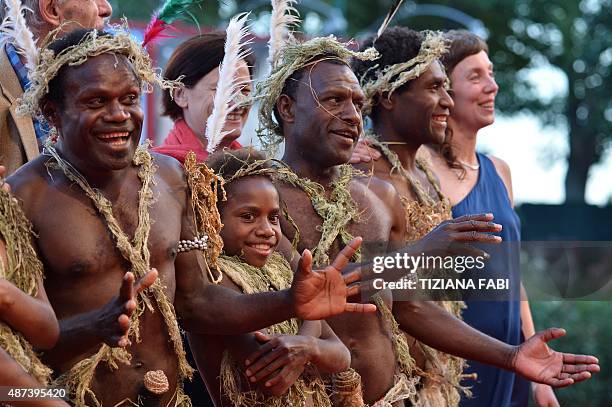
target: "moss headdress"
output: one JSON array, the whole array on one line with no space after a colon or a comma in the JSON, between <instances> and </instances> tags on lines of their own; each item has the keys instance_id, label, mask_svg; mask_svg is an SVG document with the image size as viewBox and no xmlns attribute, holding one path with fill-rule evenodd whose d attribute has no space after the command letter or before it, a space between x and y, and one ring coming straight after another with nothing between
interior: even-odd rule
<instances>
[{"instance_id":1,"label":"moss headdress","mask_svg":"<svg viewBox=\"0 0 612 407\"><path fill-rule=\"evenodd\" d=\"M420 50L417 56L407 61L387 66L381 69L377 64L372 69L378 70L374 79L369 80L365 80L365 75L360 79L362 88L366 96L366 103L363 110L364 114L369 115L377 97L384 94L388 99L396 89L410 81L417 78L427 70L434 61L439 59L449 50L449 41L444 36L442 32L436 31L423 31L425 37L421 45Z\"/></svg>"},{"instance_id":2,"label":"moss headdress","mask_svg":"<svg viewBox=\"0 0 612 407\"><path fill-rule=\"evenodd\" d=\"M53 50L47 48L50 41L48 40L40 51L38 65L29 75L31 85L24 94L17 112L22 115L41 115L40 102L49 91L49 84L58 74L61 68L65 66L79 66L83 64L90 58L107 53L125 55L132 65L135 74L142 84L143 92L150 92L154 83L165 89L177 88L181 81L171 81L163 79L158 70L154 69L149 56L139 43L132 38L128 30L126 21L120 26L113 27L112 33L102 32L94 29L86 33L78 44L69 47L56 54ZM57 33L55 31L47 37L53 41Z\"/></svg>"},{"instance_id":3,"label":"moss headdress","mask_svg":"<svg viewBox=\"0 0 612 407\"><path fill-rule=\"evenodd\" d=\"M321 55L325 59L333 59L342 61L348 65L351 58L357 58L363 60L373 60L378 58L378 52L373 49L368 49L362 52L353 51L348 48L347 44L339 42L334 36L315 38L305 42L300 42L293 38L289 39L285 45L279 50L279 61L268 78L257 84L255 98L260 100L259 120L260 124L258 134L265 149L272 152L283 141L282 130L273 117L274 107L284 88L286 81L297 71L309 65Z\"/></svg>"}]
</instances>

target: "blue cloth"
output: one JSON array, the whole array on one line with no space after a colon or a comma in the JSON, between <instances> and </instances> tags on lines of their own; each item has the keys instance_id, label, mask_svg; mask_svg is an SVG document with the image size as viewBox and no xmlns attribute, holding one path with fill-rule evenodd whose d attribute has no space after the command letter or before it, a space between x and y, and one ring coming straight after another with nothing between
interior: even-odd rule
<instances>
[{"instance_id":1,"label":"blue cloth","mask_svg":"<svg viewBox=\"0 0 612 407\"><path fill-rule=\"evenodd\" d=\"M510 278L510 300L466 301L467 308L463 313L464 321L478 330L509 344L516 345L522 342L521 329L520 306L520 254L518 247L520 240L520 221L511 204L506 187L498 174L492 161L483 154L477 153L480 168L477 183L465 198L452 208L453 217L481 213L493 213L496 223L501 224L503 228L500 234L504 242L494 249L486 249L491 256L484 270L479 270L477 274L492 278ZM460 405L464 407L510 407L527 406L529 394L528 382L513 373L473 361L468 361L469 367L465 373L478 373L478 380L467 380L464 384L472 386L473 398L463 398Z\"/></svg>"},{"instance_id":2,"label":"blue cloth","mask_svg":"<svg viewBox=\"0 0 612 407\"><path fill-rule=\"evenodd\" d=\"M22 62L16 48L10 43L6 41L5 48L6 54L18 78L22 88L25 92L30 86L30 82L28 78L28 70ZM42 151L43 147L50 130L50 126L46 123L33 118L33 122L40 153Z\"/></svg>"}]
</instances>

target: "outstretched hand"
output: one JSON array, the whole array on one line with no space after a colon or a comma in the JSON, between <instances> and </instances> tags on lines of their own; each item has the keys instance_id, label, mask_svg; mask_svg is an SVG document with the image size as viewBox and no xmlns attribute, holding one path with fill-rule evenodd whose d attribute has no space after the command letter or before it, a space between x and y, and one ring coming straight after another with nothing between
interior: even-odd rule
<instances>
[{"instance_id":1,"label":"outstretched hand","mask_svg":"<svg viewBox=\"0 0 612 407\"><path fill-rule=\"evenodd\" d=\"M363 313L376 311L376 306L372 304L348 303L346 298L356 295L360 292L359 284L353 284L361 279L361 270L356 270L343 275L341 271L348 264L350 259L360 246L363 239L359 237L352 240L343 248L330 265L321 270L312 271L312 256L309 250L305 250L300 260L291 288L291 293L296 317L305 320L318 320L323 319L346 312L354 312Z\"/></svg>"},{"instance_id":2,"label":"outstretched hand","mask_svg":"<svg viewBox=\"0 0 612 407\"><path fill-rule=\"evenodd\" d=\"M483 256L487 257L487 254L483 251L467 245L473 243L479 243L498 244L502 241L501 237L491 234L502 231L502 226L493 222L494 216L489 213L484 214L465 215L454 219L448 220L442 222L420 240L416 243L420 246L420 251L430 254L439 254Z\"/></svg>"},{"instance_id":3,"label":"outstretched hand","mask_svg":"<svg viewBox=\"0 0 612 407\"><path fill-rule=\"evenodd\" d=\"M136 282L133 273L129 272L124 275L118 296L114 298L101 308L97 322L98 331L98 335L103 342L113 347L125 347L129 345L128 333L130 326L130 318L136 307L137 295L153 284L157 278L158 274L157 269L152 269Z\"/></svg>"},{"instance_id":4,"label":"outstretched hand","mask_svg":"<svg viewBox=\"0 0 612 407\"><path fill-rule=\"evenodd\" d=\"M515 371L532 381L549 385L553 387L565 387L590 378L592 372L599 372L600 368L596 357L587 355L579 355L557 352L548 347L547 342L565 335L565 330L557 328L551 328L537 333L519 346L514 358L513 366Z\"/></svg>"}]
</instances>

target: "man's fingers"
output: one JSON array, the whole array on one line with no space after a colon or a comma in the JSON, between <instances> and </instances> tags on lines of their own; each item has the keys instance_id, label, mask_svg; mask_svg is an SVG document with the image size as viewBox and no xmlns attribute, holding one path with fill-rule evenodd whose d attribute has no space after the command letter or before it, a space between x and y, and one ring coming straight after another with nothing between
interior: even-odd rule
<instances>
[{"instance_id":1,"label":"man's fingers","mask_svg":"<svg viewBox=\"0 0 612 407\"><path fill-rule=\"evenodd\" d=\"M137 295L144 290L153 285L158 276L158 271L153 267L148 273L138 280L134 286L135 291L135 295Z\"/></svg>"},{"instance_id":2,"label":"man's fingers","mask_svg":"<svg viewBox=\"0 0 612 407\"><path fill-rule=\"evenodd\" d=\"M569 375L571 376L569 377L576 383L590 379L592 376L590 372L586 371L578 373Z\"/></svg>"},{"instance_id":3,"label":"man's fingers","mask_svg":"<svg viewBox=\"0 0 612 407\"><path fill-rule=\"evenodd\" d=\"M461 232L466 231L489 232L500 232L502 229L502 225L492 222L479 221L471 220L457 223L452 223L451 226L455 231Z\"/></svg>"},{"instance_id":4,"label":"man's fingers","mask_svg":"<svg viewBox=\"0 0 612 407\"><path fill-rule=\"evenodd\" d=\"M136 302L132 298L124 303L122 314L124 316L130 317L135 310L137 305Z\"/></svg>"},{"instance_id":5,"label":"man's fingers","mask_svg":"<svg viewBox=\"0 0 612 407\"><path fill-rule=\"evenodd\" d=\"M312 255L310 251L311 250L305 249L302 254L302 255L299 260L298 265L298 272L305 273L307 274L312 272Z\"/></svg>"},{"instance_id":6,"label":"man's fingers","mask_svg":"<svg viewBox=\"0 0 612 407\"><path fill-rule=\"evenodd\" d=\"M345 312L360 313L369 313L376 312L376 305L367 303L366 304L354 303L347 303L345 306Z\"/></svg>"},{"instance_id":7,"label":"man's fingers","mask_svg":"<svg viewBox=\"0 0 612 407\"><path fill-rule=\"evenodd\" d=\"M128 337L124 335L125 336L120 337L119 340L115 340L116 343L118 347L123 348L124 348L131 345L132 343L128 338Z\"/></svg>"},{"instance_id":8,"label":"man's fingers","mask_svg":"<svg viewBox=\"0 0 612 407\"><path fill-rule=\"evenodd\" d=\"M347 298L358 295L361 291L361 285L359 284L354 284L348 287L347 288Z\"/></svg>"},{"instance_id":9,"label":"man's fingers","mask_svg":"<svg viewBox=\"0 0 612 407\"><path fill-rule=\"evenodd\" d=\"M362 274L360 269L357 269L343 275L343 277L344 281L347 286L351 284L360 280Z\"/></svg>"},{"instance_id":10,"label":"man's fingers","mask_svg":"<svg viewBox=\"0 0 612 407\"><path fill-rule=\"evenodd\" d=\"M338 254L334 260L331 266L340 271L349 263L351 258L361 245L362 241L362 237L356 237L349 242Z\"/></svg>"},{"instance_id":11,"label":"man's fingers","mask_svg":"<svg viewBox=\"0 0 612 407\"><path fill-rule=\"evenodd\" d=\"M118 331L123 335L127 334L128 331L130 326L130 320L129 316L125 314L121 314L118 318L117 320L118 324Z\"/></svg>"},{"instance_id":12,"label":"man's fingers","mask_svg":"<svg viewBox=\"0 0 612 407\"><path fill-rule=\"evenodd\" d=\"M599 372L600 368L598 364L569 364L565 363L562 367L562 372L572 374L586 372Z\"/></svg>"},{"instance_id":13,"label":"man's fingers","mask_svg":"<svg viewBox=\"0 0 612 407\"><path fill-rule=\"evenodd\" d=\"M566 330L559 328L550 328L543 331L537 333L535 334L541 337L541 338L544 342L548 342L554 339L560 338L566 334ZM565 361L565 357L564 355L564 359Z\"/></svg>"},{"instance_id":14,"label":"man's fingers","mask_svg":"<svg viewBox=\"0 0 612 407\"><path fill-rule=\"evenodd\" d=\"M113 346L125 347L130 345L131 343L127 335L130 325L130 320L128 316L123 314L117 318L118 326L117 331L118 335L111 337L110 341L110 345Z\"/></svg>"},{"instance_id":15,"label":"man's fingers","mask_svg":"<svg viewBox=\"0 0 612 407\"><path fill-rule=\"evenodd\" d=\"M600 363L596 357L588 355L579 355L568 353L563 353L563 360L564 364L582 364L591 366L591 368L595 369L595 365L599 369L598 363ZM588 369L591 371L596 371L592 370ZM598 371L600 370L595 370Z\"/></svg>"},{"instance_id":16,"label":"man's fingers","mask_svg":"<svg viewBox=\"0 0 612 407\"><path fill-rule=\"evenodd\" d=\"M119 293L119 301L122 303L126 302L134 296L133 292L134 288L134 273L128 272L123 276L122 282Z\"/></svg>"},{"instance_id":17,"label":"man's fingers","mask_svg":"<svg viewBox=\"0 0 612 407\"><path fill-rule=\"evenodd\" d=\"M487 243L494 244L501 243L502 239L500 236L490 235L492 234L481 233L474 231L467 232L458 232L450 233L449 236L453 241L458 242L470 242Z\"/></svg>"},{"instance_id":18,"label":"man's fingers","mask_svg":"<svg viewBox=\"0 0 612 407\"><path fill-rule=\"evenodd\" d=\"M548 380L546 384L550 385L551 387L558 388L562 388L574 384L574 382L572 378L562 379L553 378Z\"/></svg>"},{"instance_id":19,"label":"man's fingers","mask_svg":"<svg viewBox=\"0 0 612 407\"><path fill-rule=\"evenodd\" d=\"M483 221L487 222L491 221L495 218L494 217L492 213L479 213L481 214L477 214L465 215L455 218L450 221L452 223L458 223L468 221Z\"/></svg>"}]
</instances>

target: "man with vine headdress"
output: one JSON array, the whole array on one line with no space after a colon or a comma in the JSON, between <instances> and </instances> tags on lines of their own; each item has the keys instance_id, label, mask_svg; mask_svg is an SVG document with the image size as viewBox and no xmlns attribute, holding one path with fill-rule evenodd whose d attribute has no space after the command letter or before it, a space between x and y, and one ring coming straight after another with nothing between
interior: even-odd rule
<instances>
[{"instance_id":1,"label":"man with vine headdress","mask_svg":"<svg viewBox=\"0 0 612 407\"><path fill-rule=\"evenodd\" d=\"M367 99L365 112L372 118L373 129L366 132L368 143L378 149L384 157L366 166L376 177L392 183L399 194L404 208L409 242L418 240L444 220L452 218L448 201L441 193L437 179L429 169L426 162L417 157L417 151L422 144L439 144L444 141L447 118L454 104L446 89L447 79L439 59L446 51L448 47L442 33L428 32L418 32L402 27L394 27L386 30L379 36L373 35L362 44L363 50L374 46L381 55L378 61L366 61L354 60L352 64L356 76L360 78ZM460 399L459 388L465 361L439 352L408 337L411 353L417 362L417 370L423 377L416 404L421 406L458 405ZM393 313L399 321L411 317L405 301L395 301ZM463 302L442 301L440 305L459 318Z\"/></svg>"},{"instance_id":2,"label":"man with vine headdress","mask_svg":"<svg viewBox=\"0 0 612 407\"><path fill-rule=\"evenodd\" d=\"M59 344L43 357L59 376L54 383L68 390L75 405L190 405L181 392L181 380L190 375L192 369L186 363L176 316L187 331L222 334L252 331L290 318L317 319L345 311L364 311L362 304L346 304L346 281L337 270L297 273L291 290L246 296L216 285L219 276L214 264L221 247L218 234L219 220L214 205L215 197L210 188L210 175L205 168L186 179L183 169L176 160L149 152L138 145L143 119L139 103L141 91L156 83L166 87L177 85L161 80L152 67L148 56L126 31L118 29L112 34L89 30L76 31L53 43L41 52L41 62L32 76L33 85L24 96L20 112L34 114L41 111L58 130L58 145L47 145L45 153L19 170L9 180L37 234L36 250L44 266L47 292L60 322ZM127 324L126 309L133 311L127 338L121 330ZM148 270L153 267L159 271L159 279L151 285L156 273ZM136 301L121 301L136 295Z\"/></svg>"},{"instance_id":3,"label":"man with vine headdress","mask_svg":"<svg viewBox=\"0 0 612 407\"><path fill-rule=\"evenodd\" d=\"M284 162L295 172L282 171L277 175L282 181L277 186L293 222L282 222L283 235L296 242L298 250L312 248L315 264L325 263L353 236L363 236L366 241L405 245L406 227L404 215L399 197L393 186L377 178L367 178L346 165L362 130L361 110L367 100L348 64L350 57L368 58L372 52L356 54L332 38L317 38L303 43L289 42L280 52L279 63L268 78L257 87L257 95L262 99L260 117L264 142L271 146L285 140ZM415 380L411 377L414 365L397 323L391 314L392 298L389 291L380 292L376 301L382 315L342 315L326 320L351 352L353 368L361 375L364 402L388 406L415 395ZM538 376L536 380L565 385L561 354L551 353L544 343L562 333L556 330L540 333L538 339L527 346L516 348L509 347L475 331L433 303L412 301L408 303L411 308L411 317L402 328L429 345L463 357L469 356L532 376L542 366L540 357L556 360L554 369ZM427 250L432 242L447 242L458 240L493 242L499 240L481 232L497 230L490 215L477 215L444 222L421 240L419 245ZM422 254L416 247L406 247L403 253ZM589 376L587 371L576 379Z\"/></svg>"}]
</instances>

